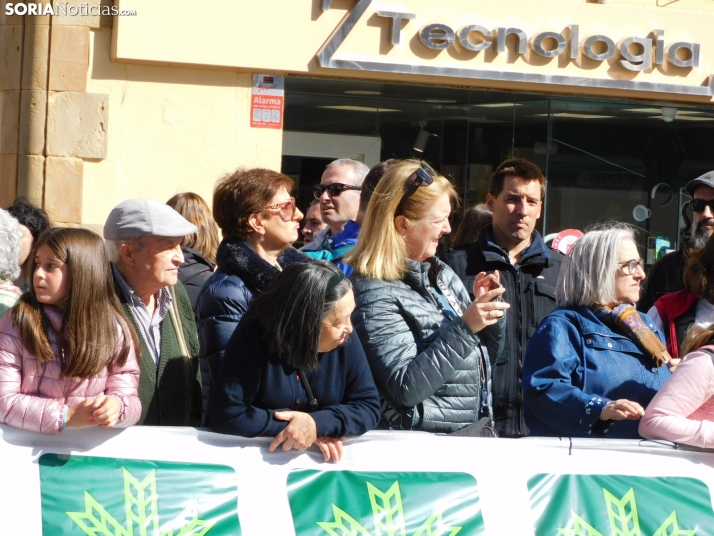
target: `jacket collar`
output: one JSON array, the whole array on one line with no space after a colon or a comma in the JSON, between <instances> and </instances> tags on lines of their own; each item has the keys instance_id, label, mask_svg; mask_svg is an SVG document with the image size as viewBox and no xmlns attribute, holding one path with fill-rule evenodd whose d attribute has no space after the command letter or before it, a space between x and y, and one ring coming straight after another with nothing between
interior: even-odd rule
<instances>
[{"instance_id":1,"label":"jacket collar","mask_svg":"<svg viewBox=\"0 0 714 536\"><path fill-rule=\"evenodd\" d=\"M357 242L358 237L360 230L360 226L352 220L349 220L342 231L334 235L332 245L332 250L346 246L354 246Z\"/></svg>"},{"instance_id":2,"label":"jacket collar","mask_svg":"<svg viewBox=\"0 0 714 536\"><path fill-rule=\"evenodd\" d=\"M488 224L481 229L479 234L478 245L484 256L487 262L504 262L510 265L511 264L508 252L496 243L493 233L492 224ZM541 236L537 231L533 231L531 238L531 243L526 249L520 259L519 265L542 265L548 267L552 262L552 256Z\"/></svg>"},{"instance_id":3,"label":"jacket collar","mask_svg":"<svg viewBox=\"0 0 714 536\"><path fill-rule=\"evenodd\" d=\"M217 262L218 268L221 272L239 277L250 286L258 290L263 290L271 283L279 271L263 259L254 251L246 241L240 240L223 240L219 246L217 253ZM278 262L282 268L294 262L308 260L310 259L292 247L289 247L278 256Z\"/></svg>"}]
</instances>

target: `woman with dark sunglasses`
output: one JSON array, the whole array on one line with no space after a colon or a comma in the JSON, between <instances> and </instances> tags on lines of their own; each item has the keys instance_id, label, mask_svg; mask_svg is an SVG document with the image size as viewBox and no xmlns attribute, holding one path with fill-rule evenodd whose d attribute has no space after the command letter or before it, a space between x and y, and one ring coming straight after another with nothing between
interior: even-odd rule
<instances>
[{"instance_id":1,"label":"woman with dark sunglasses","mask_svg":"<svg viewBox=\"0 0 714 536\"><path fill-rule=\"evenodd\" d=\"M353 284L356 300L353 322L364 347L375 381L382 397L383 428L414 430L445 433L459 431L478 421L484 408L490 405L489 379L491 358L497 357L505 325L504 311L509 305L497 299L503 294L498 275L479 274L474 285L476 300L472 303L464 286L451 269L434 256L441 237L450 232L449 216L457 195L453 185L424 162L410 160L396 163L381 178L368 205L358 243L346 259L354 268Z\"/></svg>"},{"instance_id":2,"label":"woman with dark sunglasses","mask_svg":"<svg viewBox=\"0 0 714 536\"><path fill-rule=\"evenodd\" d=\"M200 358L203 388L204 414L212 380L218 372L225 348L235 328L247 310L255 294L264 291L282 269L290 264L308 258L290 246L297 240L303 214L295 207L295 199L290 196L295 184L291 178L271 170L257 168L248 170L240 169L219 181L214 189L213 206L214 217L223 234L216 256L217 269L204 286L198 298L196 310L197 324L201 346Z\"/></svg>"}]
</instances>

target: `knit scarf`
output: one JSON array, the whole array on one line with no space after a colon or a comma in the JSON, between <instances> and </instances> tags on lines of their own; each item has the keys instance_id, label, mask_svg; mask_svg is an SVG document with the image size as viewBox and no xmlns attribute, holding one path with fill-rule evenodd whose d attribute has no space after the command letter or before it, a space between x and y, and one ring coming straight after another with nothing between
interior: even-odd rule
<instances>
[{"instance_id":1,"label":"knit scarf","mask_svg":"<svg viewBox=\"0 0 714 536\"><path fill-rule=\"evenodd\" d=\"M613 330L630 339L659 367L672 359L666 348L654 332L649 329L635 308L630 304L620 304L613 308L601 305L595 305L593 309L595 315Z\"/></svg>"}]
</instances>

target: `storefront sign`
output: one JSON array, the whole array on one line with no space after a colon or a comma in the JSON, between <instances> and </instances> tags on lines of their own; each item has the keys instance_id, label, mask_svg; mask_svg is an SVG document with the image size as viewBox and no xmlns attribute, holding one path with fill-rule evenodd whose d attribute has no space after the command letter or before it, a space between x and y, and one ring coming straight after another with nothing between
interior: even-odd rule
<instances>
[{"instance_id":1,"label":"storefront sign","mask_svg":"<svg viewBox=\"0 0 714 536\"><path fill-rule=\"evenodd\" d=\"M0 533L27 536L53 535L72 536L265 536L385 536L483 536L490 535L546 536L711 535L714 522L711 491L714 484L714 454L687 452L640 441L544 439L495 439L452 437L413 432L372 432L345 442L345 458L337 464L324 463L317 450L268 452L269 439L243 439L190 428L133 427L125 430L88 429L63 431L59 436L45 436L0 425L0 467L5 485L0 488Z\"/></svg>"},{"instance_id":2,"label":"storefront sign","mask_svg":"<svg viewBox=\"0 0 714 536\"><path fill-rule=\"evenodd\" d=\"M516 72L469 66L473 59L466 59L459 67L435 65L435 61L411 62L389 61L383 58L361 55L339 56L340 48L363 19L373 14L390 21L389 43L395 48L414 36L422 47L436 52L454 48L465 52L479 53L489 50L496 54L507 54L509 40L517 56L524 57L530 49L534 55L549 59L563 56L579 67L584 67L583 58L599 63L615 60L617 66L632 72L650 72L654 67L668 69L671 76L680 76L700 67L700 44L686 41L666 42L664 29L653 29L650 36L619 36L614 38L603 34L585 35L585 28L573 23L563 32L540 31L530 38L522 28L504 26L490 29L478 23L476 18L458 26L440 22L410 28L409 21L418 18L416 13L393 11L371 10L373 0L358 0L318 54L320 65L327 68L418 74L519 82L535 82L562 85L590 85L596 87L700 95L714 95L711 77L707 77L702 86L665 83L666 84L619 78L591 78L583 71L582 77ZM322 0L322 11L331 10L332 0Z\"/></svg>"},{"instance_id":3,"label":"storefront sign","mask_svg":"<svg viewBox=\"0 0 714 536\"><path fill-rule=\"evenodd\" d=\"M281 129L283 122L284 96L284 77L275 75L254 74L251 95L251 127Z\"/></svg>"},{"instance_id":4,"label":"storefront sign","mask_svg":"<svg viewBox=\"0 0 714 536\"><path fill-rule=\"evenodd\" d=\"M402 0L391 2L372 0L264 0L260 2L213 0L211 10L196 12L190 0L115 0L122 9L135 9L141 16L116 18L113 30L112 60L144 63L204 65L250 72L305 74L520 90L619 96L627 95L659 100L666 94L689 101L708 101L714 96L710 75L714 74L714 6L707 7L694 14L673 1L661 6L616 2L605 4L567 0L469 0ZM236 31L236 20L242 29L261 28L265 41L247 31Z\"/></svg>"}]
</instances>

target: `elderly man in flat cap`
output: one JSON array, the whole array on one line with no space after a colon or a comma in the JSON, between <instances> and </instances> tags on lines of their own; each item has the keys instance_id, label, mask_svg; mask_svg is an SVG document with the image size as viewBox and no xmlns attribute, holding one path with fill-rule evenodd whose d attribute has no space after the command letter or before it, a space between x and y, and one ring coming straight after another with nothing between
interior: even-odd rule
<instances>
[{"instance_id":1,"label":"elderly man in flat cap","mask_svg":"<svg viewBox=\"0 0 714 536\"><path fill-rule=\"evenodd\" d=\"M126 315L131 322L138 336L141 350L139 395L142 403L142 413L139 424L159 426L198 426L201 416L201 390L198 369L199 343L190 300L183 286L178 280L178 267L184 260L180 245L184 236L196 232L197 228L164 203L148 198L136 198L122 202L111 211L104 226L104 236L110 259L118 295Z\"/></svg>"}]
</instances>

